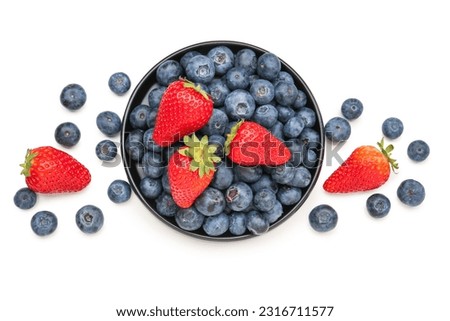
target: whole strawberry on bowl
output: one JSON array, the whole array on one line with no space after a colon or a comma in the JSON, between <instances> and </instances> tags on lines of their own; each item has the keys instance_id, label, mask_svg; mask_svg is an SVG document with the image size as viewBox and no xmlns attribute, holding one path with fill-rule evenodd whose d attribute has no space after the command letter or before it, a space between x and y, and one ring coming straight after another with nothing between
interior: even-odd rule
<instances>
[{"instance_id":1,"label":"whole strawberry on bowl","mask_svg":"<svg viewBox=\"0 0 450 321\"><path fill-rule=\"evenodd\" d=\"M324 148L323 122L319 108L309 88L297 72L272 52L250 44L233 41L208 41L183 48L165 57L146 73L131 95L122 122L121 145L122 158L126 173L134 192L151 213L175 230L192 236L210 240L239 240L266 233L284 222L294 214L301 211L301 207L312 192L321 170Z\"/></svg>"}]
</instances>

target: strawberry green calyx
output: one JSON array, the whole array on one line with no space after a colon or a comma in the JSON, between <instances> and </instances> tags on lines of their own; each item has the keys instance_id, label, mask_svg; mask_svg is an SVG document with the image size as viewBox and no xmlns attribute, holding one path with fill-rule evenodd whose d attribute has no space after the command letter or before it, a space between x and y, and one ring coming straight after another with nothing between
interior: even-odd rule
<instances>
[{"instance_id":1,"label":"strawberry green calyx","mask_svg":"<svg viewBox=\"0 0 450 321\"><path fill-rule=\"evenodd\" d=\"M244 122L244 120L240 120L232 127L229 134L227 134L227 138L224 145L225 145L224 147L225 155L228 155L230 152L230 145L236 135L238 130L240 127Z\"/></svg>"},{"instance_id":2,"label":"strawberry green calyx","mask_svg":"<svg viewBox=\"0 0 450 321\"><path fill-rule=\"evenodd\" d=\"M191 88L195 90L201 94L205 99L209 100L211 99L208 93L204 90L203 89L200 84L197 84L185 78L180 79L185 83L183 84L185 88Z\"/></svg>"},{"instance_id":3,"label":"strawberry green calyx","mask_svg":"<svg viewBox=\"0 0 450 321\"><path fill-rule=\"evenodd\" d=\"M219 157L214 154L217 150L217 146L212 144L208 146L208 137L205 135L199 140L195 134L192 134L192 136L184 136L183 140L187 148L183 148L179 150L179 153L187 157L191 158L190 166L190 170L194 171L198 170L200 178L211 171L215 171L215 166L214 164L220 161L220 157Z\"/></svg>"},{"instance_id":4,"label":"strawberry green calyx","mask_svg":"<svg viewBox=\"0 0 450 321\"><path fill-rule=\"evenodd\" d=\"M21 172L25 177L29 177L30 175L30 169L32 164L31 163L33 159L37 156L37 153L33 153L31 149L28 149L26 154L24 163L23 163L19 165L23 168Z\"/></svg>"},{"instance_id":5,"label":"strawberry green calyx","mask_svg":"<svg viewBox=\"0 0 450 321\"><path fill-rule=\"evenodd\" d=\"M381 151L388 161L394 173L395 173L398 168L399 170L399 166L396 160L391 157L391 154L394 148L395 147L391 144L387 145L389 146L384 147L384 137L383 137L380 142L377 143L377 144Z\"/></svg>"}]
</instances>

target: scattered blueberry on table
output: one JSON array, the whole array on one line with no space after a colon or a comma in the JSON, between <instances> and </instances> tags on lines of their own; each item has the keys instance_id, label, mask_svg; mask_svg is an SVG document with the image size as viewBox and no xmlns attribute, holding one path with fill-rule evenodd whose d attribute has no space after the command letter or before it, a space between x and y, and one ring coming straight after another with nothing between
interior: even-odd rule
<instances>
[{"instance_id":1,"label":"scattered blueberry on table","mask_svg":"<svg viewBox=\"0 0 450 321\"><path fill-rule=\"evenodd\" d=\"M403 132L404 128L403 122L398 118L396 117L388 117L382 124L382 131L385 137L389 138L390 139L395 139L401 136Z\"/></svg>"},{"instance_id":2,"label":"scattered blueberry on table","mask_svg":"<svg viewBox=\"0 0 450 321\"><path fill-rule=\"evenodd\" d=\"M421 162L428 158L428 157L430 153L430 148L429 146L425 141L421 140L414 140L408 145L407 152L408 157L412 160L417 162Z\"/></svg>"},{"instance_id":3,"label":"scattered blueberry on table","mask_svg":"<svg viewBox=\"0 0 450 321\"><path fill-rule=\"evenodd\" d=\"M37 200L37 194L33 191L27 187L26 187L19 189L15 194L13 199L16 206L21 209L29 209L33 207L36 204Z\"/></svg>"},{"instance_id":4,"label":"scattered blueberry on table","mask_svg":"<svg viewBox=\"0 0 450 321\"><path fill-rule=\"evenodd\" d=\"M387 215L389 212L391 208L391 204L389 198L384 195L384 194L379 193L375 193L368 197L368 198L366 202L366 206L369 213L372 217L377 218L381 218Z\"/></svg>"},{"instance_id":5,"label":"scattered blueberry on table","mask_svg":"<svg viewBox=\"0 0 450 321\"><path fill-rule=\"evenodd\" d=\"M131 86L131 82L129 76L126 74L122 72L116 72L110 76L108 83L108 85L112 92L118 95L124 95L129 90Z\"/></svg>"},{"instance_id":6,"label":"scattered blueberry on table","mask_svg":"<svg viewBox=\"0 0 450 321\"><path fill-rule=\"evenodd\" d=\"M43 210L44 211L39 211L32 216L31 223L31 227L34 233L40 236L45 236L50 234L54 232L57 228L58 222L56 215L52 212Z\"/></svg>"},{"instance_id":7,"label":"scattered blueberry on table","mask_svg":"<svg viewBox=\"0 0 450 321\"><path fill-rule=\"evenodd\" d=\"M102 227L104 223L104 217L103 213L100 208L94 205L85 205L79 209L76 213L75 220L76 224L82 232L88 234L92 234L98 232Z\"/></svg>"},{"instance_id":8,"label":"scattered blueberry on table","mask_svg":"<svg viewBox=\"0 0 450 321\"><path fill-rule=\"evenodd\" d=\"M87 97L86 93L83 87L78 84L69 84L63 88L60 97L60 101L63 106L70 110L77 110L84 106L85 102L86 104Z\"/></svg>"},{"instance_id":9,"label":"scattered blueberry on table","mask_svg":"<svg viewBox=\"0 0 450 321\"><path fill-rule=\"evenodd\" d=\"M68 147L72 147L76 145L79 141L81 138L81 132L77 125L71 122L64 122L57 126L55 130L54 136L57 143L63 146Z\"/></svg>"}]
</instances>

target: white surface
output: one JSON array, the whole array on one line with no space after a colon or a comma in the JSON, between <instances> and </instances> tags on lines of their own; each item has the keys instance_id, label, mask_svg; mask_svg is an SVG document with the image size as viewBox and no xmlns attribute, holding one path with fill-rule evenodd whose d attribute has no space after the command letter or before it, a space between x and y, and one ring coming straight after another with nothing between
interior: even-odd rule
<instances>
[{"instance_id":1,"label":"white surface","mask_svg":"<svg viewBox=\"0 0 450 321\"><path fill-rule=\"evenodd\" d=\"M450 314L446 306L449 283L448 243L450 219L444 194L448 178L444 112L449 106L448 94L450 69L448 39L449 21L444 1L381 1L370 3L358 1L320 1L313 2L261 1L257 2L228 0L224 2L198 1L147 2L143 1L73 2L26 1L3 3L0 11L1 49L0 105L3 111L1 134L4 144L1 160L2 194L2 226L0 236L0 317L9 320L116 320L116 308L197 307L245 308L257 312L246 319L258 319L259 306L335 306L330 320L445 320ZM400 172L378 191L390 196L393 208L383 220L372 219L365 210L365 200L371 193L347 195L328 195L320 186L337 165L336 161L325 164L316 188L301 210L284 224L262 237L231 243L208 242L185 236L163 224L147 211L135 195L125 204L115 205L106 197L106 188L113 179L126 177L121 164L113 168L101 167L93 148L104 136L96 129L95 118L100 111L109 110L122 114L130 94L119 98L109 91L107 80L114 71L128 72L134 86L152 66L171 52L196 42L220 39L245 41L274 52L300 73L314 94L325 120L340 114L340 105L348 96L361 99L365 107L362 117L352 123L352 138L339 152L344 158L359 144L375 144L381 137L381 123L387 116L401 117L405 126L404 134L396 141L394 153L400 164ZM88 188L76 195L40 196L37 205L30 211L17 210L12 201L14 193L24 185L19 166L27 148L50 144L57 147L52 131L62 121L74 121L82 131L81 142L69 152L88 166L94 176ZM97 235L83 235L75 225L75 212L88 202L101 207L105 215L104 227ZM339 213L338 227L330 233L318 234L310 228L307 218L310 209L321 203L331 204ZM425 185L427 196L422 206L412 209L402 205L396 198L396 187L405 178L415 178ZM34 212L45 209L55 212L60 220L55 234L45 238L36 237L30 229L30 219ZM85 87L88 97L86 105L77 112L68 112L59 103L60 90L73 81ZM414 164L405 156L408 142L421 138L431 146L431 156L423 164Z\"/></svg>"}]
</instances>

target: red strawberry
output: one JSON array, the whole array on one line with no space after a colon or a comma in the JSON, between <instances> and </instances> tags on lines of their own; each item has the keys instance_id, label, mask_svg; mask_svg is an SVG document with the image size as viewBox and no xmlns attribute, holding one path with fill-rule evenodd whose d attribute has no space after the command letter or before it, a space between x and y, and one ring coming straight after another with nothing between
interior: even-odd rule
<instances>
[{"instance_id":1,"label":"red strawberry","mask_svg":"<svg viewBox=\"0 0 450 321\"><path fill-rule=\"evenodd\" d=\"M208 140L206 135L200 141L193 133L192 137L184 136L184 142L186 146L182 147L171 156L168 166L168 178L172 196L176 204L182 208L187 208L191 206L199 195L208 187L213 178L215 170L214 163L220 161L220 158L214 155L217 146L212 145L208 146Z\"/></svg>"},{"instance_id":2,"label":"red strawberry","mask_svg":"<svg viewBox=\"0 0 450 321\"><path fill-rule=\"evenodd\" d=\"M213 108L213 101L203 89L198 85L184 79L180 79L170 84L162 96L156 119L153 135L153 139L159 146L170 146L173 142L178 141L183 137L196 131L206 125L212 114Z\"/></svg>"},{"instance_id":3,"label":"red strawberry","mask_svg":"<svg viewBox=\"0 0 450 321\"><path fill-rule=\"evenodd\" d=\"M372 190L379 187L385 183L389 178L391 169L398 169L398 165L395 160L390 157L393 149L393 145L388 145L385 149L383 138L378 145L380 150L372 146L362 146L355 149L346 161L344 161L338 169L333 172L329 178L325 181L323 186L326 191L332 193L343 193Z\"/></svg>"},{"instance_id":4,"label":"red strawberry","mask_svg":"<svg viewBox=\"0 0 450 321\"><path fill-rule=\"evenodd\" d=\"M274 136L272 133L262 126L252 121L240 121L232 128L225 144L225 151L228 157L234 162L241 165L250 166L262 165L275 166L284 164L290 160L291 156L290 150L286 147L284 143Z\"/></svg>"},{"instance_id":5,"label":"red strawberry","mask_svg":"<svg viewBox=\"0 0 450 321\"><path fill-rule=\"evenodd\" d=\"M88 185L91 179L91 176L87 168L85 167L70 155L65 152L49 146L45 146L32 149L28 149L24 163L20 165L23 169L21 173L25 175L25 180L28 187L35 192L44 193L59 193L80 191Z\"/></svg>"}]
</instances>

